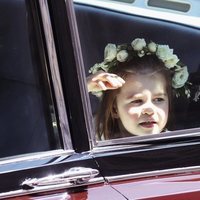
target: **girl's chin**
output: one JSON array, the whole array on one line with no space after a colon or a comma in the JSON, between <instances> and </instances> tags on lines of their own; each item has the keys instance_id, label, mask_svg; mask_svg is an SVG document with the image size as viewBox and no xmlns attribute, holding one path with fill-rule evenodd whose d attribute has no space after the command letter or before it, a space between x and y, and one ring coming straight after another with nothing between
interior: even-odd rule
<instances>
[{"instance_id":1,"label":"girl's chin","mask_svg":"<svg viewBox=\"0 0 200 200\"><path fill-rule=\"evenodd\" d=\"M159 129L154 127L155 128L148 128L144 127L146 128L142 127L144 128L139 128L141 129L136 132L135 131L131 133L131 135L136 136L143 136L157 134L161 133L161 129L160 131Z\"/></svg>"}]
</instances>

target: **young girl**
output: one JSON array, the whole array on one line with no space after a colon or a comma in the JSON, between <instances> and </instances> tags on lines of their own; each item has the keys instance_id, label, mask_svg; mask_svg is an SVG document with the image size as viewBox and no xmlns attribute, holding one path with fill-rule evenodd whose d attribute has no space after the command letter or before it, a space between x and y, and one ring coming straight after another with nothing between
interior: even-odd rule
<instances>
[{"instance_id":1,"label":"young girl","mask_svg":"<svg viewBox=\"0 0 200 200\"><path fill-rule=\"evenodd\" d=\"M188 88L188 75L187 67L181 64L177 56L173 53L173 49L170 49L168 45L161 45L151 42L147 44L144 39L137 38L130 44L125 44L116 46L115 44L108 44L105 49L104 62L96 64L89 71L94 75L88 76L88 91L101 97L101 105L96 117L96 129L99 139L111 139L123 137L147 135L152 134L157 134L166 130L166 128L171 108L172 94L174 89L176 97L181 95L182 93L188 97L190 96L190 92Z\"/></svg>"}]
</instances>

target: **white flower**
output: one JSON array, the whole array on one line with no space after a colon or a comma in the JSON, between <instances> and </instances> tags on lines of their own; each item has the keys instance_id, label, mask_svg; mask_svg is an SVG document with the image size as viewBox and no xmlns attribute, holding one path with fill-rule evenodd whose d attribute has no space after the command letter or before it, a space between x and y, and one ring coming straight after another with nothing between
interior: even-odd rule
<instances>
[{"instance_id":1,"label":"white flower","mask_svg":"<svg viewBox=\"0 0 200 200\"><path fill-rule=\"evenodd\" d=\"M105 48L104 53L104 61L106 62L110 62L116 57L117 51L116 45L114 44L109 43Z\"/></svg>"},{"instance_id":2,"label":"white flower","mask_svg":"<svg viewBox=\"0 0 200 200\"><path fill-rule=\"evenodd\" d=\"M173 54L173 49L170 49L168 45L158 45L157 48L156 54L160 60L161 59L163 62L171 58Z\"/></svg>"},{"instance_id":3,"label":"white flower","mask_svg":"<svg viewBox=\"0 0 200 200\"><path fill-rule=\"evenodd\" d=\"M89 73L95 74L96 73L100 70L102 69L103 70L107 72L108 70L108 66L104 64L106 63L103 62L101 63L97 63L92 67L89 69Z\"/></svg>"},{"instance_id":4,"label":"white flower","mask_svg":"<svg viewBox=\"0 0 200 200\"><path fill-rule=\"evenodd\" d=\"M186 94L187 98L190 98L191 97L190 90L188 89L185 90L185 96Z\"/></svg>"},{"instance_id":5,"label":"white flower","mask_svg":"<svg viewBox=\"0 0 200 200\"><path fill-rule=\"evenodd\" d=\"M106 72L108 72L109 68L107 64L106 66L104 62L103 62L99 64L99 68Z\"/></svg>"},{"instance_id":6,"label":"white flower","mask_svg":"<svg viewBox=\"0 0 200 200\"><path fill-rule=\"evenodd\" d=\"M171 68L172 68L176 65L179 60L179 58L174 54L173 53L173 49L170 49L168 45L158 45L156 53L157 57L163 61L164 62L166 67L170 69Z\"/></svg>"},{"instance_id":7,"label":"white flower","mask_svg":"<svg viewBox=\"0 0 200 200\"><path fill-rule=\"evenodd\" d=\"M138 52L138 54L136 54L140 57L143 57L145 54L146 53L142 50L143 51Z\"/></svg>"},{"instance_id":8,"label":"white flower","mask_svg":"<svg viewBox=\"0 0 200 200\"><path fill-rule=\"evenodd\" d=\"M89 69L89 73L96 74L94 73L98 72L99 68L99 66L97 62L94 66Z\"/></svg>"},{"instance_id":9,"label":"white flower","mask_svg":"<svg viewBox=\"0 0 200 200\"><path fill-rule=\"evenodd\" d=\"M150 52L156 52L157 47L156 43L152 42L151 41L148 45L148 48Z\"/></svg>"},{"instance_id":10,"label":"white flower","mask_svg":"<svg viewBox=\"0 0 200 200\"><path fill-rule=\"evenodd\" d=\"M175 73L172 79L172 87L176 89L176 88L180 88L184 86L184 85L188 79L189 74L186 66L184 67L182 67L181 70L175 72Z\"/></svg>"},{"instance_id":11,"label":"white flower","mask_svg":"<svg viewBox=\"0 0 200 200\"><path fill-rule=\"evenodd\" d=\"M120 62L125 62L128 56L128 52L126 50L122 50L118 52L117 55L117 60Z\"/></svg>"},{"instance_id":12,"label":"white flower","mask_svg":"<svg viewBox=\"0 0 200 200\"><path fill-rule=\"evenodd\" d=\"M199 85L197 92L196 90L195 96L193 100L196 102L200 99L200 87Z\"/></svg>"},{"instance_id":13,"label":"white flower","mask_svg":"<svg viewBox=\"0 0 200 200\"><path fill-rule=\"evenodd\" d=\"M172 54L170 58L164 62L166 67L170 69L171 68L172 68L176 65L179 60L179 59L176 55Z\"/></svg>"},{"instance_id":14,"label":"white flower","mask_svg":"<svg viewBox=\"0 0 200 200\"><path fill-rule=\"evenodd\" d=\"M146 44L145 40L140 38L136 38L136 39L132 41L131 45L135 51L141 51L146 45Z\"/></svg>"}]
</instances>

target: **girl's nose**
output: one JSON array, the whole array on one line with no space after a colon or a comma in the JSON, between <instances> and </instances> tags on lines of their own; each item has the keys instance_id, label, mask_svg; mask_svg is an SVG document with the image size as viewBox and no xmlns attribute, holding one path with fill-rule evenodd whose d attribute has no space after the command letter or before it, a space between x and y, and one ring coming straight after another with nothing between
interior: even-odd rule
<instances>
[{"instance_id":1,"label":"girl's nose","mask_svg":"<svg viewBox=\"0 0 200 200\"><path fill-rule=\"evenodd\" d=\"M142 114L153 115L154 113L154 112L153 108L149 107L146 107L142 109Z\"/></svg>"}]
</instances>

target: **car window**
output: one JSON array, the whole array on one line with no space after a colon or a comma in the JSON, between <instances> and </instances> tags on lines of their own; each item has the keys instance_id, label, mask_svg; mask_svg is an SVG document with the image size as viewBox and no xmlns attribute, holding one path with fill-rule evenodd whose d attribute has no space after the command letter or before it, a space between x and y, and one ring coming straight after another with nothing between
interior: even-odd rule
<instances>
[{"instance_id":1,"label":"car window","mask_svg":"<svg viewBox=\"0 0 200 200\"><path fill-rule=\"evenodd\" d=\"M0 56L1 60L0 71L0 109L1 113L0 120L1 131L0 150L0 158L18 155L59 149L63 149L63 143L61 135L61 128L58 119L59 112L56 106L56 98L53 88L55 86L55 82L51 76L51 72L49 68L49 62L45 56L45 48L41 30L39 26L37 13L31 12L30 4L25 1L15 1L10 0L6 1L0 1L0 30ZM56 83L56 88L58 89L58 83Z\"/></svg>"},{"instance_id":2,"label":"car window","mask_svg":"<svg viewBox=\"0 0 200 200\"><path fill-rule=\"evenodd\" d=\"M79 32L82 49L83 59L85 67L85 71L87 78L90 77L91 66L94 73L96 69L101 69L105 67L105 58L109 50L105 48L108 44L111 52L113 47L109 44L115 45L129 43L133 42L134 38L144 38L148 41L155 41L159 44L168 45L173 49L174 55L177 55L187 68L189 73L188 85L189 91L185 85L182 89L185 96L180 98L177 98L179 94L176 94L172 100L173 108L169 113L173 115L170 119L164 132L167 134L173 131L197 128L199 127L199 103L198 99L199 91L199 82L197 77L199 77L199 61L198 57L199 45L194 41L198 41L199 37L199 32L198 17L193 18L197 13L185 15L170 10L167 12L158 6L154 11L145 7L140 4L139 8L145 9L144 14L138 11L133 9L134 4L119 4L118 2L108 1L92 1L86 2L76 0L75 3L75 8ZM89 92L94 124L98 117L103 118L110 108L106 107L98 107L102 101L102 95L99 99L99 92L96 96ZM105 140L107 136L100 134L96 131L96 136L99 140ZM114 139L122 137L116 134L117 136L109 139ZM122 130L126 129L127 130L122 121ZM125 133L124 137L130 137L130 134ZM98 116L99 108L100 108L102 115ZM163 17L160 18L160 14L163 10ZM98 130L102 130L103 123ZM191 19L194 19L192 24L190 23ZM124 121L129 120L126 117ZM130 120L129 125L132 124ZM98 138L98 134L101 136Z\"/></svg>"},{"instance_id":3,"label":"car window","mask_svg":"<svg viewBox=\"0 0 200 200\"><path fill-rule=\"evenodd\" d=\"M148 8L154 10L160 10L166 13L170 12L171 13L178 13L184 15L186 14L192 16L198 16L200 15L199 11L197 7L199 4L198 0L174 0L149 0L145 1L135 0L100 0L98 1L105 2L118 3L122 5L125 4L129 4L129 6L143 8Z\"/></svg>"}]
</instances>

